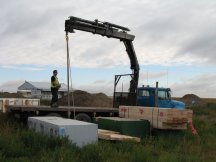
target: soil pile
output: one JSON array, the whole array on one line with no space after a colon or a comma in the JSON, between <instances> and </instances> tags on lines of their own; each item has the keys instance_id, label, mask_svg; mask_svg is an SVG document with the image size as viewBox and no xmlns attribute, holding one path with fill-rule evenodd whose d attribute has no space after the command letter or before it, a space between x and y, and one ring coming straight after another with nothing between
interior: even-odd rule
<instances>
[{"instance_id":1,"label":"soil pile","mask_svg":"<svg viewBox=\"0 0 216 162\"><path fill-rule=\"evenodd\" d=\"M206 102L201 99L201 98L194 94L187 94L183 96L180 100L186 104L186 106L202 106L206 105Z\"/></svg>"},{"instance_id":2,"label":"soil pile","mask_svg":"<svg viewBox=\"0 0 216 162\"><path fill-rule=\"evenodd\" d=\"M13 93L5 92L1 92L0 94L0 98L25 98L19 93Z\"/></svg>"},{"instance_id":3,"label":"soil pile","mask_svg":"<svg viewBox=\"0 0 216 162\"><path fill-rule=\"evenodd\" d=\"M87 107L112 107L112 99L110 98L106 95L102 93L91 94L87 92L79 90L77 90L73 92L74 100L74 106ZM63 106L64 104L66 107L67 103L67 100L68 96L65 96L61 98L58 103ZM73 105L72 96L72 94L70 94L70 105Z\"/></svg>"}]
</instances>

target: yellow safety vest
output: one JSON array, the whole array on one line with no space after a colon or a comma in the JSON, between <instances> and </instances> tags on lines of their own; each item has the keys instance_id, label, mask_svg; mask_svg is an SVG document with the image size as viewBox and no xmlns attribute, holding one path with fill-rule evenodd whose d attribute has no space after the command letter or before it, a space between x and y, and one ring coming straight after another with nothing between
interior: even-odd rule
<instances>
[{"instance_id":1,"label":"yellow safety vest","mask_svg":"<svg viewBox=\"0 0 216 162\"><path fill-rule=\"evenodd\" d=\"M55 75L54 78L55 76L55 81L51 82L51 88L55 88L58 87L59 89L59 85L60 85L57 77Z\"/></svg>"}]
</instances>

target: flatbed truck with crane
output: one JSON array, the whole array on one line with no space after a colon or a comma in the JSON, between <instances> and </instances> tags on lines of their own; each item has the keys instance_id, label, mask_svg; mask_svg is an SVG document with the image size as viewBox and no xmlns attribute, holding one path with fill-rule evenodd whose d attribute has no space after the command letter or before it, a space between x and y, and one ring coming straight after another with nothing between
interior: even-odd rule
<instances>
[{"instance_id":1,"label":"flatbed truck with crane","mask_svg":"<svg viewBox=\"0 0 216 162\"><path fill-rule=\"evenodd\" d=\"M100 116L118 116L118 109L119 105L128 105L137 106L135 105L144 106L156 106L169 108L184 108L184 104L179 102L172 102L170 94L170 89L167 88L163 89L144 87L138 87L139 73L139 65L137 57L132 43L135 37L134 35L128 33L130 30L126 27L120 26L112 23L106 22L102 22L97 20L91 21L71 16L65 22L65 29L67 41L68 41L68 33L74 33L74 30L78 30L91 33L100 35L108 38L112 38L120 40L125 45L126 51L130 60L130 67L132 71L132 74L115 75L114 89L113 98L113 108L104 108L84 107L62 106L58 108L51 108L47 106L23 106L13 105L15 106L7 105L7 111L15 114L19 114L20 117L25 119L29 116L47 116L59 116L71 118L74 118L78 120L91 121L93 117ZM117 92L116 87L120 79L125 76L130 76L130 82L129 92ZM164 94L167 98L158 98L157 102L154 100L158 94L159 91ZM159 105L156 103L161 103Z\"/></svg>"}]
</instances>

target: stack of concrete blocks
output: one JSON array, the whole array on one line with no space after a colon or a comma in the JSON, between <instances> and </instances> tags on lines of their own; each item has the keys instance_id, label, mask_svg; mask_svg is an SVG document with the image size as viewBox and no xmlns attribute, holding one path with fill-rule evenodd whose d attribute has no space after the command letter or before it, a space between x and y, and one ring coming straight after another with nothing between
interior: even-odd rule
<instances>
[{"instance_id":1,"label":"stack of concrete blocks","mask_svg":"<svg viewBox=\"0 0 216 162\"><path fill-rule=\"evenodd\" d=\"M136 119L142 119L150 121L152 128L163 129L169 129L180 130L187 129L187 124L191 122L192 122L193 111L192 110L184 109L164 108L151 107L131 106L120 106L119 109L119 115L120 117Z\"/></svg>"},{"instance_id":2,"label":"stack of concrete blocks","mask_svg":"<svg viewBox=\"0 0 216 162\"><path fill-rule=\"evenodd\" d=\"M98 128L97 124L90 123L69 119L67 119L59 117L29 117L28 120L28 125L29 129L33 129L35 132L39 132L46 135L56 137L67 137L71 142L76 144L78 147L82 147L88 144L94 143L97 142L98 138Z\"/></svg>"}]
</instances>

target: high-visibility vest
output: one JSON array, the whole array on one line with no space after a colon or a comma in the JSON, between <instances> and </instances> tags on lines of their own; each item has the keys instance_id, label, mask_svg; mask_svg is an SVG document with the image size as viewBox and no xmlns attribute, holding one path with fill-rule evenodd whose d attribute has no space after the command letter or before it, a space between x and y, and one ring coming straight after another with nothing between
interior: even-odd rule
<instances>
[{"instance_id":1,"label":"high-visibility vest","mask_svg":"<svg viewBox=\"0 0 216 162\"><path fill-rule=\"evenodd\" d=\"M52 81L51 84L51 88L55 88L59 86L60 85L57 77L55 75L54 78L55 76L55 81Z\"/></svg>"}]
</instances>

